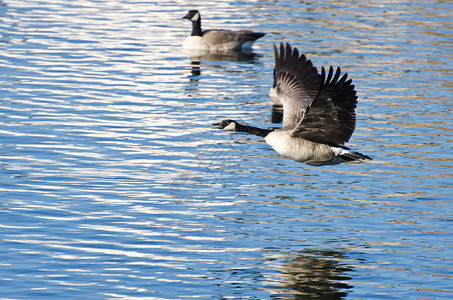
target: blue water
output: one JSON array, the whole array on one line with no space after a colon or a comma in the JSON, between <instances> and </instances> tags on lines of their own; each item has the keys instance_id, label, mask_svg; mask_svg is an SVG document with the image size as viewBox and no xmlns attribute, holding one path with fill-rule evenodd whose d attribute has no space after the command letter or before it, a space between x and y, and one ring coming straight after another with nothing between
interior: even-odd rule
<instances>
[{"instance_id":1,"label":"blue water","mask_svg":"<svg viewBox=\"0 0 453 300\"><path fill-rule=\"evenodd\" d=\"M176 299L199 298L212 299L449 299L453 298L452 209L452 114L453 82L451 53L453 4L447 2L341 1L263 1L237 2L219 1L187 2L99 1L15 1L0 1L0 258L0 299ZM357 126L348 146L374 158L371 162L312 167L279 156L259 137L213 129L211 124L228 118L259 127L279 127L272 120L272 102L267 95L272 83L273 55L272 44L284 41L298 47L317 66L341 66L353 81L358 93ZM267 33L248 55L205 55L181 50L181 44L190 31L190 24L180 18L193 7L201 10L204 28L250 28Z\"/></svg>"}]
</instances>

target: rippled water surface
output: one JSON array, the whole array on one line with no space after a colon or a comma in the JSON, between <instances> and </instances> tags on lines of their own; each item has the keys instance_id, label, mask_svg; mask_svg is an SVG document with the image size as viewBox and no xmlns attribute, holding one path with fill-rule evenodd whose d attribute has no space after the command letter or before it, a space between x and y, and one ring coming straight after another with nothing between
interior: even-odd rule
<instances>
[{"instance_id":1,"label":"rippled water surface","mask_svg":"<svg viewBox=\"0 0 453 300\"><path fill-rule=\"evenodd\" d=\"M0 2L0 230L0 299L165 299L453 299L452 212L452 40L453 3L446 1L246 1L180 1L10 0ZM279 127L268 92L272 83L273 56L272 43L292 42L318 66L340 66L352 78L358 92L357 128L348 145L374 158L372 162L311 167L280 156L258 137L212 129L212 123L229 118L260 127ZM182 52L181 44L190 31L190 24L180 18L193 7L201 10L204 28L250 28L267 33L248 55Z\"/></svg>"}]
</instances>

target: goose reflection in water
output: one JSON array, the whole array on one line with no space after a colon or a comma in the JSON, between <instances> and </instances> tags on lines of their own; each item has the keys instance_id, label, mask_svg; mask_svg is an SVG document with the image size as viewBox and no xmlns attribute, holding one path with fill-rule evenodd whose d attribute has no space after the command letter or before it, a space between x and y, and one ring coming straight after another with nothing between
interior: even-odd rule
<instances>
[{"instance_id":1,"label":"goose reflection in water","mask_svg":"<svg viewBox=\"0 0 453 300\"><path fill-rule=\"evenodd\" d=\"M321 299L330 300L343 299L349 294L347 290L353 287L345 282L352 277L344 273L352 271L352 269L343 265L342 262L344 255L340 252L336 251L314 250L309 250L299 254L283 267L282 283L285 288L291 289L289 292L287 289L275 291L282 296L277 299Z\"/></svg>"},{"instance_id":2,"label":"goose reflection in water","mask_svg":"<svg viewBox=\"0 0 453 300\"><path fill-rule=\"evenodd\" d=\"M249 51L221 51L193 49L183 49L183 53L189 57L191 64L191 69L190 82L196 82L200 79L196 77L201 76L201 63L204 62L254 62L257 58L261 56L251 50ZM218 66L219 69L224 69L225 67L219 63Z\"/></svg>"}]
</instances>

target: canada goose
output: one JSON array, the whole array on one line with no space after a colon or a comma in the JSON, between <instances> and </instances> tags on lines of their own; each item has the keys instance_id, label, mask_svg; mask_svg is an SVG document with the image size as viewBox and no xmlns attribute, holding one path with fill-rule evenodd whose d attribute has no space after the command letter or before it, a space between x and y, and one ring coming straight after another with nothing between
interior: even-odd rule
<instances>
[{"instance_id":1,"label":"canada goose","mask_svg":"<svg viewBox=\"0 0 453 300\"><path fill-rule=\"evenodd\" d=\"M326 79L326 72L323 66L320 74L304 54L299 55L297 47L293 49L288 42L285 47L281 42L279 51L274 44L275 61L273 94L278 97L283 106L283 125L281 129L272 130L243 125L233 120L224 120L214 125L218 128L226 130L251 133L263 137L268 144L276 151L282 155L297 161L312 165L318 165L335 164L347 161L372 159L367 156L351 150L343 145L351 136L355 128L355 109L357 102L357 97L351 79L347 80L347 73L340 78L341 71L339 66L335 72L331 66Z\"/></svg>"},{"instance_id":2,"label":"canada goose","mask_svg":"<svg viewBox=\"0 0 453 300\"><path fill-rule=\"evenodd\" d=\"M187 14L183 18L192 21L192 31L190 36L185 41L182 48L189 49L212 50L218 51L241 50L246 50L250 49L254 42L265 35L265 33L255 32L248 30L244 30L234 31L219 29L206 30L202 31L201 28L201 17L198 10L189 10Z\"/></svg>"}]
</instances>

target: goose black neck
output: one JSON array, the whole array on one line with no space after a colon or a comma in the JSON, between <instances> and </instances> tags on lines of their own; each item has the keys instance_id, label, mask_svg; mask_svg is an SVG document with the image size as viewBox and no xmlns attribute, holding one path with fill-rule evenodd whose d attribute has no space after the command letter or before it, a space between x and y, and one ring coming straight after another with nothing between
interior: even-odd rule
<instances>
[{"instance_id":1,"label":"goose black neck","mask_svg":"<svg viewBox=\"0 0 453 300\"><path fill-rule=\"evenodd\" d=\"M192 21L192 29L191 36L202 36L201 23L201 18L199 17L197 21Z\"/></svg>"},{"instance_id":2,"label":"goose black neck","mask_svg":"<svg viewBox=\"0 0 453 300\"><path fill-rule=\"evenodd\" d=\"M236 129L236 131L249 133L252 134L263 137L263 138L267 136L269 133L273 131L274 130L263 129L251 126L241 125L242 124L237 124Z\"/></svg>"}]
</instances>

